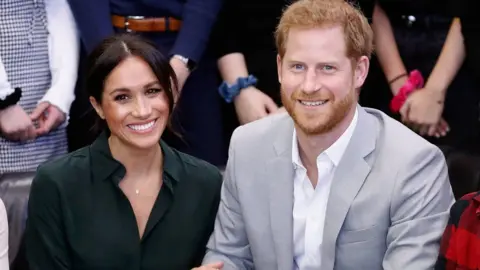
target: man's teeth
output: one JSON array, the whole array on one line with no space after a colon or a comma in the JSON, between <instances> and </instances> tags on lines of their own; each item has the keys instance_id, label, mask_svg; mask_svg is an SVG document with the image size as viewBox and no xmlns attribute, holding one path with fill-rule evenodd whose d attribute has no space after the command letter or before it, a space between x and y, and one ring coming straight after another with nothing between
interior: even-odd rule
<instances>
[{"instance_id":1,"label":"man's teeth","mask_svg":"<svg viewBox=\"0 0 480 270\"><path fill-rule=\"evenodd\" d=\"M128 127L134 130L138 131L142 131L146 130L150 128L154 125L155 121L151 121L151 122L146 124L140 125L128 125Z\"/></svg>"},{"instance_id":2,"label":"man's teeth","mask_svg":"<svg viewBox=\"0 0 480 270\"><path fill-rule=\"evenodd\" d=\"M317 101L313 102L309 101L300 101L303 105L310 106L319 106L324 104L328 101Z\"/></svg>"}]
</instances>

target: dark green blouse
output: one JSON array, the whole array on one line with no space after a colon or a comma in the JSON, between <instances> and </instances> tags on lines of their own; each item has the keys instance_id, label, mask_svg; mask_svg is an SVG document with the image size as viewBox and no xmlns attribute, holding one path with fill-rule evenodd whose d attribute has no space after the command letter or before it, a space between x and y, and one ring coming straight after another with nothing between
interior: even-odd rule
<instances>
[{"instance_id":1,"label":"dark green blouse","mask_svg":"<svg viewBox=\"0 0 480 270\"><path fill-rule=\"evenodd\" d=\"M106 134L102 134L91 146L83 148L62 158L40 166L32 185L29 204L26 237L26 246L28 261L32 270L55 270L59 269L106 270L162 270L189 269L200 264L205 252L205 246L214 227L214 222L220 198L221 176L217 168L205 162L174 150L162 142L160 143L164 156L164 184L160 191L148 220L144 236L140 239L135 216L130 204L118 185L125 174L125 168L111 156Z\"/></svg>"}]
</instances>

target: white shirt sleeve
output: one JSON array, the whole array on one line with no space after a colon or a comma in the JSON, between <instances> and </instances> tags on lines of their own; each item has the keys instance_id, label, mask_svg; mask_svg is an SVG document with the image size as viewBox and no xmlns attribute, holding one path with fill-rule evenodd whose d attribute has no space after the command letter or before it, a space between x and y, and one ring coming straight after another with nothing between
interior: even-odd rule
<instances>
[{"instance_id":1,"label":"white shirt sleeve","mask_svg":"<svg viewBox=\"0 0 480 270\"><path fill-rule=\"evenodd\" d=\"M79 58L80 41L75 21L67 0L46 0L46 10L48 23L49 39L49 58L52 80L51 87L47 92L40 102L47 101L56 106L62 111L68 115L72 103L75 98L74 93L77 77ZM0 57L0 100L2 100L15 91L10 84L3 64Z\"/></svg>"},{"instance_id":2,"label":"white shirt sleeve","mask_svg":"<svg viewBox=\"0 0 480 270\"><path fill-rule=\"evenodd\" d=\"M5 98L14 92L14 89L13 89L8 81L8 78L2 61L0 57L0 100L5 100Z\"/></svg>"},{"instance_id":3,"label":"white shirt sleeve","mask_svg":"<svg viewBox=\"0 0 480 270\"><path fill-rule=\"evenodd\" d=\"M0 198L0 269L3 270L8 270L9 268L8 246L8 223L6 209L2 200Z\"/></svg>"},{"instance_id":4,"label":"white shirt sleeve","mask_svg":"<svg viewBox=\"0 0 480 270\"><path fill-rule=\"evenodd\" d=\"M75 98L74 92L77 79L78 65L79 61L80 39L74 18L67 0L46 0L46 10L48 23L49 39L49 57L52 80L50 89L48 89L44 97L38 102L47 101L56 106L63 112L68 115L71 105Z\"/></svg>"}]
</instances>

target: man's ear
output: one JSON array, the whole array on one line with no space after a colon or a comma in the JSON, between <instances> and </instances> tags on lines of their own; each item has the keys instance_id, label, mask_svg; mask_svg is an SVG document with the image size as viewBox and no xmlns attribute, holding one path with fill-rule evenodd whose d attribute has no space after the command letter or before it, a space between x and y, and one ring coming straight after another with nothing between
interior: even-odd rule
<instances>
[{"instance_id":1,"label":"man's ear","mask_svg":"<svg viewBox=\"0 0 480 270\"><path fill-rule=\"evenodd\" d=\"M281 71L282 67L282 59L278 53L277 55L277 70L278 80L281 85L282 81L282 73Z\"/></svg>"},{"instance_id":2,"label":"man's ear","mask_svg":"<svg viewBox=\"0 0 480 270\"><path fill-rule=\"evenodd\" d=\"M367 77L369 71L370 61L367 56L361 56L356 62L354 78L354 89L358 89L362 87Z\"/></svg>"}]
</instances>

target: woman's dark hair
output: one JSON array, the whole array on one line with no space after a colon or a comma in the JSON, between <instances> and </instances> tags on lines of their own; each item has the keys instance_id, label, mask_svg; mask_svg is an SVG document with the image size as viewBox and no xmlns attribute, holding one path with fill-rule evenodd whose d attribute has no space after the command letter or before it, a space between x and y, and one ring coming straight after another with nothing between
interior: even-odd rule
<instances>
[{"instance_id":1,"label":"woman's dark hair","mask_svg":"<svg viewBox=\"0 0 480 270\"><path fill-rule=\"evenodd\" d=\"M145 61L150 67L157 78L166 95L168 103L170 119L169 118L167 126L171 131L171 118L174 105L174 91L178 93L178 83L174 71L170 65L169 60L157 49L155 44L134 34L128 33L124 33L111 36L102 41L90 54L87 61L87 74L85 83L88 96L92 97L101 105L105 82L112 71L116 67L123 61L129 57L134 56L138 57ZM94 128L94 132L99 132L107 128L105 121L98 117Z\"/></svg>"}]
</instances>

